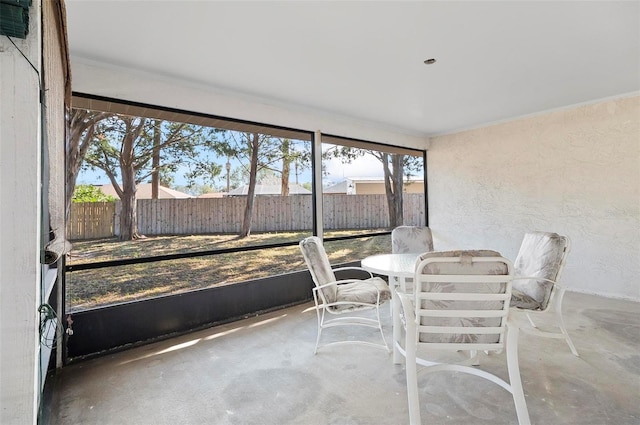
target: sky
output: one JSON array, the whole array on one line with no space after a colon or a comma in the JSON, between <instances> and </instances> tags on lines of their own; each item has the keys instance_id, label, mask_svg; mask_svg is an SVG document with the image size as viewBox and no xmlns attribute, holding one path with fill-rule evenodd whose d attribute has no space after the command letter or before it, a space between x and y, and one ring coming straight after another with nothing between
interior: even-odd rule
<instances>
[{"instance_id":1,"label":"sky","mask_svg":"<svg viewBox=\"0 0 640 425\"><path fill-rule=\"evenodd\" d=\"M347 178L356 177L383 177L383 172L381 164L376 158L368 155L355 159L351 164L344 164L338 159L325 160L325 166L326 174L323 178L323 184L326 186L343 181ZM77 180L77 184L87 184L98 185L111 184L105 173L100 170L81 170ZM185 167L174 174L174 186L186 186L187 181L184 177ZM311 169L306 169L301 171L298 177L298 183L301 184L311 182ZM291 173L291 182L295 182L295 177L293 167ZM239 165L238 161L232 160L232 169ZM223 176L226 174L223 168Z\"/></svg>"},{"instance_id":2,"label":"sky","mask_svg":"<svg viewBox=\"0 0 640 425\"><path fill-rule=\"evenodd\" d=\"M345 180L345 178L360 177L383 177L383 170L381 162L377 159L370 155L366 155L358 158L349 164L343 164L339 159L333 159L325 162L325 167L326 173L325 180L332 181L335 183Z\"/></svg>"}]
</instances>

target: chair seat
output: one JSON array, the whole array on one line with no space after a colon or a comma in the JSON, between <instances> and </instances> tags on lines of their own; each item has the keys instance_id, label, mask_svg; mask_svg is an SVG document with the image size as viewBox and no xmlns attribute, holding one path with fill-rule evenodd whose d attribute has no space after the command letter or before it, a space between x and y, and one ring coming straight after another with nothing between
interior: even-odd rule
<instances>
[{"instance_id":1,"label":"chair seat","mask_svg":"<svg viewBox=\"0 0 640 425\"><path fill-rule=\"evenodd\" d=\"M337 285L336 301L366 303L376 305L379 291L380 293L380 303L387 300L391 299L391 292L385 281L379 277L375 277L364 280L357 281L350 283ZM335 312L344 312L367 308L372 306L343 305L331 306L331 310Z\"/></svg>"},{"instance_id":2,"label":"chair seat","mask_svg":"<svg viewBox=\"0 0 640 425\"><path fill-rule=\"evenodd\" d=\"M512 289L512 298L509 306L522 309L531 310L541 310L542 308L541 303L530 296L519 291L515 289Z\"/></svg>"}]
</instances>

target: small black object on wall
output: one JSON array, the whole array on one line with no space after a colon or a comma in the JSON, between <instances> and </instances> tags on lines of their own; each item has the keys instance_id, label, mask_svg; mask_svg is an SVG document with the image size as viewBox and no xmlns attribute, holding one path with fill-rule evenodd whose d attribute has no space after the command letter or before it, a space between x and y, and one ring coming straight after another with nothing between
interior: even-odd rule
<instances>
[{"instance_id":1,"label":"small black object on wall","mask_svg":"<svg viewBox=\"0 0 640 425\"><path fill-rule=\"evenodd\" d=\"M29 7L31 6L32 0L0 0L0 34L18 38L25 39L29 31Z\"/></svg>"}]
</instances>

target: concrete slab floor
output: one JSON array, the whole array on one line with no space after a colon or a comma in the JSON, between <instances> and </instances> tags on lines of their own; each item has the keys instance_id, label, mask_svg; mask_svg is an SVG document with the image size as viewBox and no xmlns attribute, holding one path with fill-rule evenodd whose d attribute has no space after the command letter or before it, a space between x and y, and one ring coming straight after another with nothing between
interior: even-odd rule
<instances>
[{"instance_id":1,"label":"concrete slab floor","mask_svg":"<svg viewBox=\"0 0 640 425\"><path fill-rule=\"evenodd\" d=\"M316 316L311 304L305 304L65 367L53 380L53 393L47 421L53 424L408 424L408 414L404 366L392 364L392 358L382 350L358 345L330 346L313 355L316 332ZM521 334L519 354L522 380L531 420L535 424L640 424L640 311L638 303L567 292L564 305L566 324L581 357L573 356L564 341ZM419 377L422 419L425 424L513 424L517 421L511 394L496 385L474 376L452 372L439 372ZM507 379L505 353L482 358L482 367ZM367 329L351 331L328 329L325 341L348 335L376 340L376 331ZM386 307L382 312L386 333L391 341L391 321Z\"/></svg>"}]
</instances>

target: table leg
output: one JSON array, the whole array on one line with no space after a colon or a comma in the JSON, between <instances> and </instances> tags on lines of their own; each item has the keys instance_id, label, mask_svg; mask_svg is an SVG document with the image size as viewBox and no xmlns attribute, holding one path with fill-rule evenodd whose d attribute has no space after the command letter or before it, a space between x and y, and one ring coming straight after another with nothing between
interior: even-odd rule
<instances>
[{"instance_id":1,"label":"table leg","mask_svg":"<svg viewBox=\"0 0 640 425\"><path fill-rule=\"evenodd\" d=\"M401 307L399 298L395 291L405 287L404 277L390 277L390 279L398 283L397 287L392 289L392 309L393 313L392 320L393 325L392 329L393 335L392 341L393 349L393 364L402 364L402 356L398 350L397 346L400 342L401 336L402 335L401 328L402 324L400 318Z\"/></svg>"}]
</instances>

